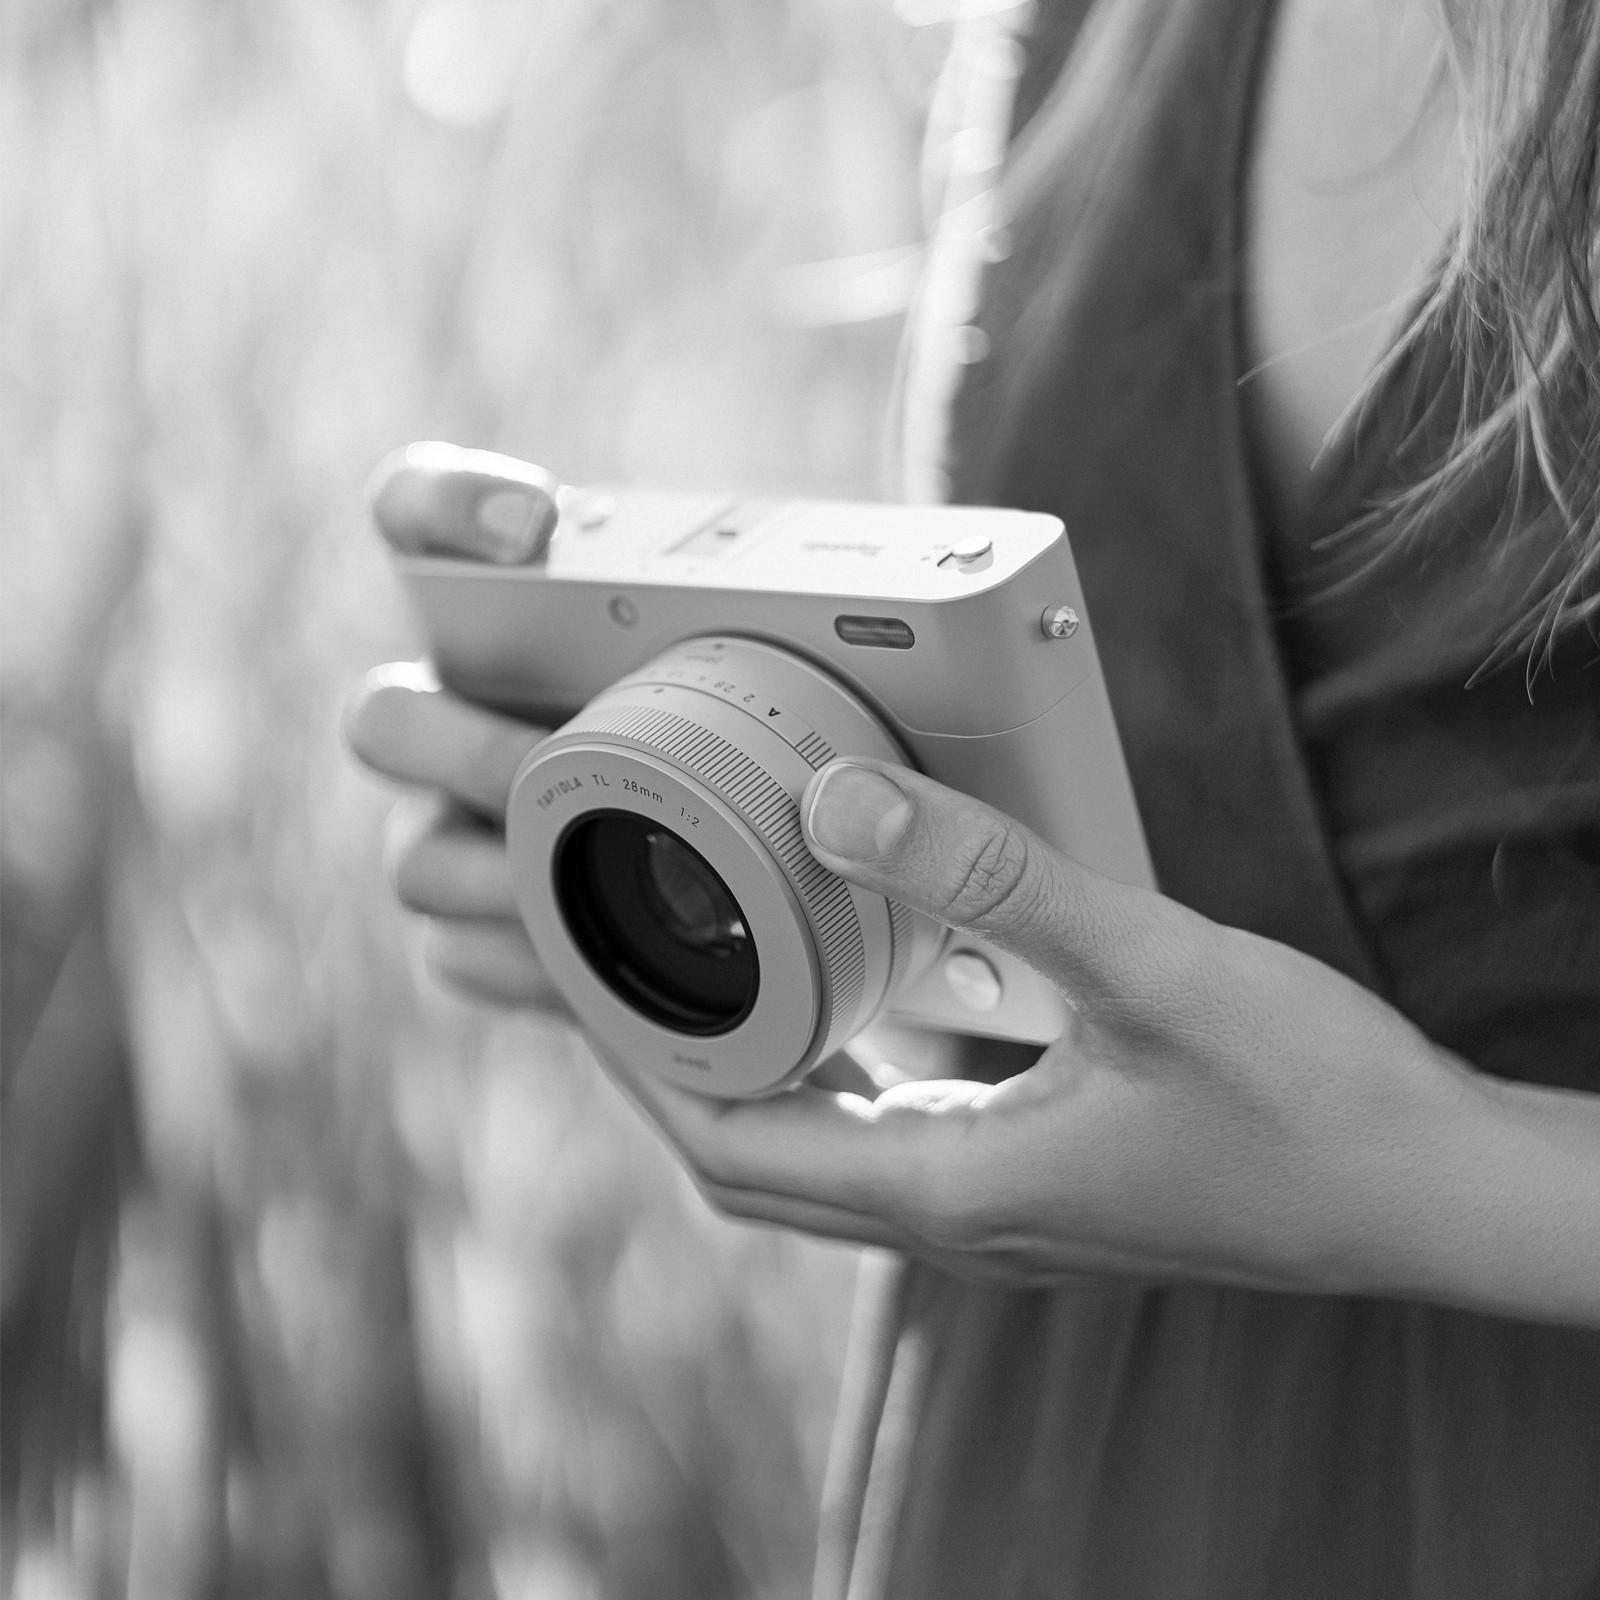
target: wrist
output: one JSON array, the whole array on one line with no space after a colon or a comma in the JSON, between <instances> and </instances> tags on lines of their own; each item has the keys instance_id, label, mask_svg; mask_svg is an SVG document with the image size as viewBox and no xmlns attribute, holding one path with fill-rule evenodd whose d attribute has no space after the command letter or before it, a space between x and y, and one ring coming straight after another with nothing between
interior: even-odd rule
<instances>
[{"instance_id":1,"label":"wrist","mask_svg":"<svg viewBox=\"0 0 1600 1600\"><path fill-rule=\"evenodd\" d=\"M1600 1325L1600 1097L1495 1079L1442 1050L1433 1050L1407 1128L1384 1134L1390 1172L1375 1194L1382 1217L1369 1205L1357 1210L1358 1228L1373 1245L1358 1292L1435 1302L1513 1318Z\"/></svg>"}]
</instances>

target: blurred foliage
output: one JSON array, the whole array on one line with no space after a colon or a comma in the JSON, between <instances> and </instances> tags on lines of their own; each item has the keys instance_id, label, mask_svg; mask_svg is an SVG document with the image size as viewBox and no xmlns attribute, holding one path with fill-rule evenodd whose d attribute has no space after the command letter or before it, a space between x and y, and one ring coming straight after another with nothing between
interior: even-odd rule
<instances>
[{"instance_id":1,"label":"blurred foliage","mask_svg":"<svg viewBox=\"0 0 1600 1600\"><path fill-rule=\"evenodd\" d=\"M850 1253L716 1221L563 1030L458 1004L418 976L413 931L386 895L377 840L389 799L340 750L339 703L360 671L420 644L362 510L363 475L396 442L438 436L533 457L569 480L875 494L901 317L923 230L914 178L920 127L948 32L937 6L829 0L12 0L0 22L3 242L0 246L4 996L4 1585L17 1596L498 1596L505 1600L803 1595L853 1266Z\"/></svg>"}]
</instances>

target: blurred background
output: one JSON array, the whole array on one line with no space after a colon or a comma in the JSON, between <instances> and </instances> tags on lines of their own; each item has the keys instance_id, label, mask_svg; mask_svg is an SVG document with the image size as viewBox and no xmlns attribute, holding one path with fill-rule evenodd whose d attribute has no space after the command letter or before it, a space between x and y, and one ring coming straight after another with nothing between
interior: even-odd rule
<instances>
[{"instance_id":1,"label":"blurred background","mask_svg":"<svg viewBox=\"0 0 1600 1600\"><path fill-rule=\"evenodd\" d=\"M419 651L419 637L363 514L363 478L392 445L435 436L532 457L568 480L878 496L899 341L925 238L918 147L958 0L8 0L0 26L0 444L4 1114L0 1485L5 1589L20 1600L104 1595L599 1600L804 1596L855 1262L851 1252L717 1221L562 1029L462 1005L425 982L378 860L385 794L340 749L339 704L366 667Z\"/></svg>"}]
</instances>

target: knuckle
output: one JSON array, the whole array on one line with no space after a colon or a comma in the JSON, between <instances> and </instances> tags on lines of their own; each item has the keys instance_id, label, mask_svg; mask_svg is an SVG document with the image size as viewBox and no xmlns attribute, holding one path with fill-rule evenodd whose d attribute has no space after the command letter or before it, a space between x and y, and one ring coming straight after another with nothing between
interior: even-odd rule
<instances>
[{"instance_id":1,"label":"knuckle","mask_svg":"<svg viewBox=\"0 0 1600 1600\"><path fill-rule=\"evenodd\" d=\"M977 1124L966 1116L951 1117L948 1136L929 1149L906 1176L906 1226L931 1249L961 1255L994 1252L1010 1234L1011 1220L992 1161L972 1140Z\"/></svg>"},{"instance_id":2,"label":"knuckle","mask_svg":"<svg viewBox=\"0 0 1600 1600\"><path fill-rule=\"evenodd\" d=\"M980 1265L980 1270L1003 1274L1013 1251L1015 1231L1008 1217L997 1207L976 1197L959 1215L951 1218L939 1237L931 1241L936 1248L969 1258Z\"/></svg>"},{"instance_id":3,"label":"knuckle","mask_svg":"<svg viewBox=\"0 0 1600 1600\"><path fill-rule=\"evenodd\" d=\"M410 909L425 909L418 902L429 881L430 856L442 825L439 806L432 796L406 796L392 808L384 822L382 856L383 869L392 890L400 901Z\"/></svg>"},{"instance_id":4,"label":"knuckle","mask_svg":"<svg viewBox=\"0 0 1600 1600\"><path fill-rule=\"evenodd\" d=\"M974 1211L969 1183L959 1168L948 1162L930 1160L922 1163L910 1174L907 1186L907 1214L905 1220L911 1229L928 1244L939 1249L965 1249L974 1229Z\"/></svg>"},{"instance_id":5,"label":"knuckle","mask_svg":"<svg viewBox=\"0 0 1600 1600\"><path fill-rule=\"evenodd\" d=\"M758 1210L744 1192L703 1177L697 1177L695 1186L710 1207L721 1216L738 1220L752 1220L758 1216Z\"/></svg>"},{"instance_id":6,"label":"knuckle","mask_svg":"<svg viewBox=\"0 0 1600 1600\"><path fill-rule=\"evenodd\" d=\"M981 1207L966 1185L946 1179L924 1194L918 1213L912 1220L917 1233L933 1248L958 1254L968 1254L982 1250L992 1235Z\"/></svg>"},{"instance_id":7,"label":"knuckle","mask_svg":"<svg viewBox=\"0 0 1600 1600\"><path fill-rule=\"evenodd\" d=\"M434 981L448 990L477 999L492 998L492 986L486 983L478 968L437 924L429 924L424 946L424 966Z\"/></svg>"},{"instance_id":8,"label":"knuckle","mask_svg":"<svg viewBox=\"0 0 1600 1600\"><path fill-rule=\"evenodd\" d=\"M408 910L421 912L429 908L425 867L418 863L416 846L410 846L393 855L388 864L388 875L392 890L399 903Z\"/></svg>"},{"instance_id":9,"label":"knuckle","mask_svg":"<svg viewBox=\"0 0 1600 1600\"><path fill-rule=\"evenodd\" d=\"M731 1191L738 1187L737 1180L739 1175L736 1165L714 1141L698 1142L693 1150L686 1150L686 1156L698 1174L704 1179L724 1190Z\"/></svg>"},{"instance_id":10,"label":"knuckle","mask_svg":"<svg viewBox=\"0 0 1600 1600\"><path fill-rule=\"evenodd\" d=\"M389 692L370 675L349 695L342 713L341 730L345 745L356 758L370 767L376 765L383 747L387 706L383 697Z\"/></svg>"},{"instance_id":11,"label":"knuckle","mask_svg":"<svg viewBox=\"0 0 1600 1600\"><path fill-rule=\"evenodd\" d=\"M738 1189L735 1167L721 1141L709 1135L708 1131L681 1125L667 1131L681 1160L698 1186L704 1190L713 1189L726 1196Z\"/></svg>"},{"instance_id":12,"label":"knuckle","mask_svg":"<svg viewBox=\"0 0 1600 1600\"><path fill-rule=\"evenodd\" d=\"M1026 833L1017 826L1000 819L958 864L939 912L942 918L956 925L979 928L995 924L1017 905L1029 881L1030 851Z\"/></svg>"},{"instance_id":13,"label":"knuckle","mask_svg":"<svg viewBox=\"0 0 1600 1600\"><path fill-rule=\"evenodd\" d=\"M524 762L547 736L544 730L497 717L480 725L468 753L467 766L475 781L475 785L492 803L492 808L496 815L505 809L517 774Z\"/></svg>"}]
</instances>

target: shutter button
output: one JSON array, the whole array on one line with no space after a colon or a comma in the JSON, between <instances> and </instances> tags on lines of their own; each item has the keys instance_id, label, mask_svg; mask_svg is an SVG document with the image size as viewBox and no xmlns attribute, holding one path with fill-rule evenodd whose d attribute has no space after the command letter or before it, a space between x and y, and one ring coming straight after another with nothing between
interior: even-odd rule
<instances>
[{"instance_id":1,"label":"shutter button","mask_svg":"<svg viewBox=\"0 0 1600 1600\"><path fill-rule=\"evenodd\" d=\"M980 564L988 567L993 548L992 537L974 533L963 538L953 545L950 551L940 562L940 566L953 565L962 570L974 569Z\"/></svg>"}]
</instances>

